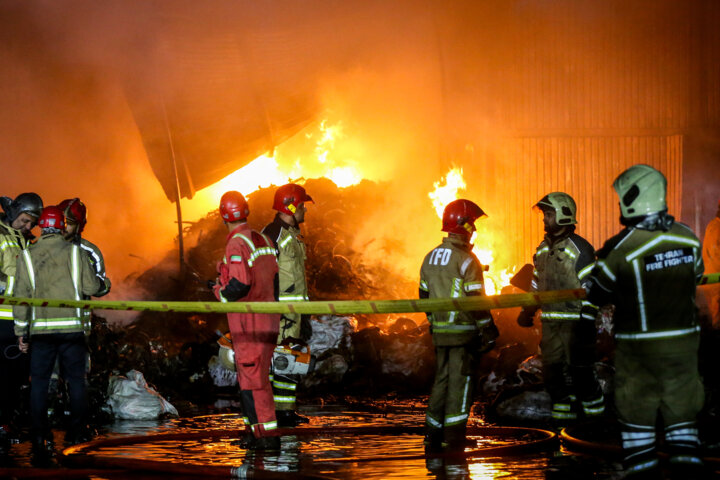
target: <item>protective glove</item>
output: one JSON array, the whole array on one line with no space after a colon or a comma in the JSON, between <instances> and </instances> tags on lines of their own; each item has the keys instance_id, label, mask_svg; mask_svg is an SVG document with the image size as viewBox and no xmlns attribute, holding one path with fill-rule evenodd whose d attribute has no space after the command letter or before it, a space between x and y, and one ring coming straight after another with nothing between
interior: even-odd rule
<instances>
[{"instance_id":1,"label":"protective glove","mask_svg":"<svg viewBox=\"0 0 720 480\"><path fill-rule=\"evenodd\" d=\"M499 335L499 331L492 320L489 324L482 328L475 340L475 348L479 354L485 353L491 350L495 347L495 342Z\"/></svg>"},{"instance_id":2,"label":"protective glove","mask_svg":"<svg viewBox=\"0 0 720 480\"><path fill-rule=\"evenodd\" d=\"M220 291L221 295L227 300L233 302L239 299L244 297L248 294L250 290L250 286L241 282L234 277L230 279L230 280L223 290Z\"/></svg>"},{"instance_id":3,"label":"protective glove","mask_svg":"<svg viewBox=\"0 0 720 480\"><path fill-rule=\"evenodd\" d=\"M522 327L532 327L535 314L535 310L528 310L523 308L520 313L517 319L517 324Z\"/></svg>"}]
</instances>

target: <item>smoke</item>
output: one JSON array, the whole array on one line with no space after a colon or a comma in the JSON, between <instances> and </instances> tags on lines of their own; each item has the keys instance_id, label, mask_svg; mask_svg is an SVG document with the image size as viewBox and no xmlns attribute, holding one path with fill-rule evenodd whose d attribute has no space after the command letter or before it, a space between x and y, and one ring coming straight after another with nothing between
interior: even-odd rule
<instances>
[{"instance_id":1,"label":"smoke","mask_svg":"<svg viewBox=\"0 0 720 480\"><path fill-rule=\"evenodd\" d=\"M176 243L175 206L168 201L173 185L167 143L170 129L182 179L187 166L198 190L239 168L247 159L280 144L312 122L326 118L343 122L346 138L332 155L358 164L369 179L387 182L387 194L356 213L357 231L353 243L375 261L392 264L410 278L416 276L422 256L441 239L440 223L426 194L453 165L463 167L468 188L460 194L477 202L489 215L478 223L479 235L495 253L501 267L525 263L541 237L542 225L529 208L548 191L565 190L577 198L581 223L596 244L617 229L616 202L609 187L613 177L629 164L643 162L662 167L673 183L670 194L675 214L680 210L682 142L668 133L687 127L692 95L717 99L718 69L698 67L718 52L708 47L705 57L695 56L690 26L695 20L681 2L600 2L571 0L503 2L329 1L170 1L8 0L0 3L0 137L2 168L0 194L11 196L27 191L37 191L49 205L77 195L86 203L90 217L85 236L101 248L117 295L132 294L120 288L126 278L153 265ZM215 207L217 199L192 209L194 218ZM708 77L691 81L688 72L707 72Z\"/></svg>"}]
</instances>

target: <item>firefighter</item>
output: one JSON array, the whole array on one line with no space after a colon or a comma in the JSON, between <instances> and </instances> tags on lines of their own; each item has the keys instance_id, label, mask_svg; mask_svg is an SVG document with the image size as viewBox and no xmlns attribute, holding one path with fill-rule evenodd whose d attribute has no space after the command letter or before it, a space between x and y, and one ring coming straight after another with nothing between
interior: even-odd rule
<instances>
[{"instance_id":1,"label":"firefighter","mask_svg":"<svg viewBox=\"0 0 720 480\"><path fill-rule=\"evenodd\" d=\"M299 225L304 222L306 210L305 202L314 202L302 186L295 184L287 184L278 188L275 193L273 207L277 212L272 222L263 229L263 233L273 241L278 253L279 279L279 301L308 301L308 290L305 270L306 250ZM279 427L293 427L309 421L307 417L297 414L296 390L301 377L297 375L281 375L273 372L272 380L276 413ZM282 314L279 334L277 344L303 345L311 338L311 331L309 315L291 314Z\"/></svg>"},{"instance_id":2,"label":"firefighter","mask_svg":"<svg viewBox=\"0 0 720 480\"><path fill-rule=\"evenodd\" d=\"M280 446L280 440L276 433L277 426L272 389L269 378L272 357L279 329L280 314L228 313L228 322L231 334L240 391L240 396L246 425L250 426L251 433L241 440L242 446L259 450L277 450ZM220 203L220 214L229 231L224 258L218 265L218 279L213 288L216 297L222 302L249 301L277 301L278 268L275 249L272 243L266 236L251 229L246 222L249 212L248 204L242 194L236 191L228 191L222 197Z\"/></svg>"},{"instance_id":3,"label":"firefighter","mask_svg":"<svg viewBox=\"0 0 720 480\"><path fill-rule=\"evenodd\" d=\"M707 273L715 273L720 272L720 202L719 200L717 214L708 224L705 230L703 242L702 256L705 267ZM711 320L711 324L714 329L720 329L720 285L707 285L702 288L706 293Z\"/></svg>"},{"instance_id":4,"label":"firefighter","mask_svg":"<svg viewBox=\"0 0 720 480\"><path fill-rule=\"evenodd\" d=\"M33 237L31 231L35 225L43 207L41 198L36 193L22 193L13 200L7 197L0 198L4 212L0 217L0 295L11 296L15 294L14 289L17 257L28 245L29 239ZM2 304L0 308L0 383L5 391L0 397L0 436L13 433L5 431L13 429L8 426L14 423L14 413L20 403L21 386L27 383L29 367L28 357L19 353L16 348L17 342L14 332L12 306Z\"/></svg>"},{"instance_id":5,"label":"firefighter","mask_svg":"<svg viewBox=\"0 0 720 480\"><path fill-rule=\"evenodd\" d=\"M675 221L667 212L666 197L667 181L663 174L651 166L639 164L631 167L618 176L613 185L620 201L621 222L625 227L620 233L609 239L598 253L597 263L591 273L587 299L598 305L614 304L615 369L615 405L621 425L624 462L628 476L642 478L658 475L656 424L660 415L671 470L676 470L677 478L697 478L702 470L702 462L698 454L699 442L696 417L704 402L704 390L698 372L699 327L695 312L696 283L703 275L703 263L700 253L700 242L688 226Z\"/></svg>"},{"instance_id":6,"label":"firefighter","mask_svg":"<svg viewBox=\"0 0 720 480\"><path fill-rule=\"evenodd\" d=\"M98 280L104 284L104 288L93 296L101 297L109 293L111 286L110 280L106 274L103 256L99 248L81 235L87 222L87 207L77 198L63 200L58 206L65 214L65 229L64 238L85 253L89 257L90 261L94 268Z\"/></svg>"},{"instance_id":7,"label":"firefighter","mask_svg":"<svg viewBox=\"0 0 720 480\"><path fill-rule=\"evenodd\" d=\"M604 398L594 371L596 335L595 320L598 308L587 301L577 301L546 304L541 306L542 334L540 345L544 382L552 401L552 418L559 426L577 419L580 412L588 419L596 418L604 413ZM545 235L533 258L534 270L531 291L563 290L579 288L587 281L595 262L595 252L590 243L576 233L576 204L570 195L562 192L552 192L540 199L534 207L543 214ZM531 327L538 307L524 307L518 318L518 324L524 327ZM578 399L582 407L575 407Z\"/></svg>"},{"instance_id":8,"label":"firefighter","mask_svg":"<svg viewBox=\"0 0 720 480\"><path fill-rule=\"evenodd\" d=\"M431 450L445 449L450 450L463 449L466 443L465 434L473 396L475 365L481 353L491 350L498 333L489 311L464 312L459 311L427 313L436 355L436 373L426 413L426 429L425 446ZM484 289L482 266L472 251L471 236L476 229L474 222L485 215L478 205L468 200L460 199L448 204L444 210L441 229L448 234L439 245L429 252L424 259L421 267L419 293L420 298L441 298L483 295Z\"/></svg>"},{"instance_id":9,"label":"firefighter","mask_svg":"<svg viewBox=\"0 0 720 480\"><path fill-rule=\"evenodd\" d=\"M42 463L48 460L45 440L49 435L47 412L49 382L57 359L68 386L71 415L70 424L65 439L66 443L72 444L87 440L88 431L85 420L87 410L86 379L87 350L83 328L83 315L80 308L14 306L13 310L15 322L15 331L20 349L26 352L30 345L31 403L31 430L34 461ZM63 239L64 217L62 210L56 206L44 207L38 222L43 234L36 242L23 251L17 262L15 295L23 297L69 299L79 300L84 295L96 295L104 286L96 276L88 257L81 254Z\"/></svg>"}]
</instances>

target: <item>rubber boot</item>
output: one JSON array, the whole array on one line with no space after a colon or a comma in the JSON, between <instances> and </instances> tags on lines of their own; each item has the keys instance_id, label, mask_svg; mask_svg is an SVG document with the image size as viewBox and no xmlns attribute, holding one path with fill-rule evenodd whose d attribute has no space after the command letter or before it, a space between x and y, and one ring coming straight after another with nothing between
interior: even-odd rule
<instances>
[{"instance_id":1,"label":"rubber boot","mask_svg":"<svg viewBox=\"0 0 720 480\"><path fill-rule=\"evenodd\" d=\"M461 452L465 450L465 448L476 446L476 442L466 439L466 426L460 427L452 427L444 429L444 436L443 447L446 452Z\"/></svg>"},{"instance_id":2,"label":"rubber boot","mask_svg":"<svg viewBox=\"0 0 720 480\"><path fill-rule=\"evenodd\" d=\"M49 468L54 466L51 453L51 447L49 447L43 437L39 436L40 437L34 437L32 441L32 457L31 462L33 466L40 468Z\"/></svg>"},{"instance_id":3,"label":"rubber boot","mask_svg":"<svg viewBox=\"0 0 720 480\"><path fill-rule=\"evenodd\" d=\"M427 428L423 443L425 447L426 452L438 452L442 451L443 439L443 434L442 429L432 428L433 429Z\"/></svg>"},{"instance_id":4,"label":"rubber boot","mask_svg":"<svg viewBox=\"0 0 720 480\"><path fill-rule=\"evenodd\" d=\"M276 416L277 422L279 427L288 428L295 427L300 424L309 422L308 418L298 414L292 410L280 410L276 412Z\"/></svg>"},{"instance_id":5,"label":"rubber boot","mask_svg":"<svg viewBox=\"0 0 720 480\"><path fill-rule=\"evenodd\" d=\"M252 448L254 450L275 451L279 451L281 445L280 438L276 436L270 437L262 437L257 439L256 442Z\"/></svg>"},{"instance_id":6,"label":"rubber boot","mask_svg":"<svg viewBox=\"0 0 720 480\"><path fill-rule=\"evenodd\" d=\"M230 442L232 445L237 446L242 449L253 449L258 441L252 433L249 432L244 434L239 438Z\"/></svg>"}]
</instances>

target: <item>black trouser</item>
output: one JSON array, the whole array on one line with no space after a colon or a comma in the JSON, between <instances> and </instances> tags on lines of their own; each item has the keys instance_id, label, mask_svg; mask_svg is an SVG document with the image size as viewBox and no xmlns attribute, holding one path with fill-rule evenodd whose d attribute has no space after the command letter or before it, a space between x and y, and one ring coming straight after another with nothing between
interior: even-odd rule
<instances>
[{"instance_id":1,"label":"black trouser","mask_svg":"<svg viewBox=\"0 0 720 480\"><path fill-rule=\"evenodd\" d=\"M49 382L57 359L59 361L61 374L68 390L70 401L71 422L68 431L77 434L84 424L87 410L86 376L87 349L85 341L85 336L82 332L71 333L38 334L31 337L30 354L31 396L32 433L34 437L45 436L49 432L47 415Z\"/></svg>"},{"instance_id":2,"label":"black trouser","mask_svg":"<svg viewBox=\"0 0 720 480\"><path fill-rule=\"evenodd\" d=\"M3 392L0 396L0 425L13 423L15 411L19 409L21 402L20 392L23 385L27 384L29 373L29 359L28 355L20 353L17 344L17 338L12 334L4 336L4 330L0 336L0 385L2 385ZM0 320L4 324L6 324L12 327L13 321Z\"/></svg>"}]
</instances>

